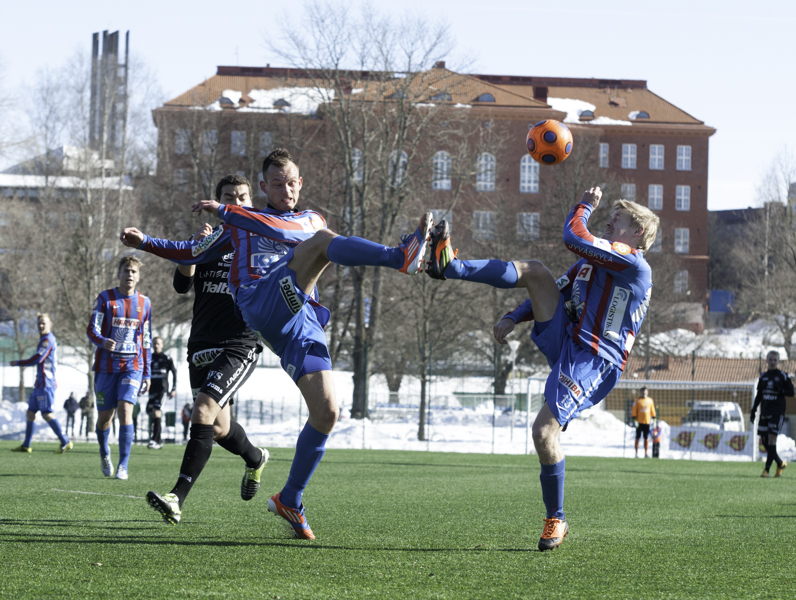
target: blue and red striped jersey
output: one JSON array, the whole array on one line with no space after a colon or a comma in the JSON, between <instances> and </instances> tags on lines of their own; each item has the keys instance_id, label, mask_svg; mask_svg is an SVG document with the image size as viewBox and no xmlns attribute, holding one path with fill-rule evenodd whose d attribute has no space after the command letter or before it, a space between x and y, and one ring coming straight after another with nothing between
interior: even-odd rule
<instances>
[{"instance_id":1,"label":"blue and red striped jersey","mask_svg":"<svg viewBox=\"0 0 796 600\"><path fill-rule=\"evenodd\" d=\"M577 343L623 370L649 305L651 293L651 270L641 251L619 242L614 242L593 236L587 229L587 223L593 209L590 204L578 203L570 213L564 227L564 243L569 250L582 257L555 283L570 306L572 322L567 325L567 331ZM533 320L532 304L527 300L516 309L504 316L517 322Z\"/></svg>"},{"instance_id":2,"label":"blue and red striped jersey","mask_svg":"<svg viewBox=\"0 0 796 600\"><path fill-rule=\"evenodd\" d=\"M31 357L27 359L17 361L17 366L22 367L36 365L36 377L34 385L34 389L56 389L57 385L55 376L57 353L57 344L56 339L52 332L41 336L37 346L36 353Z\"/></svg>"},{"instance_id":3,"label":"blue and red striped jersey","mask_svg":"<svg viewBox=\"0 0 796 600\"><path fill-rule=\"evenodd\" d=\"M101 292L96 301L87 330L87 334L91 342L97 346L93 371L101 373L118 373L142 371L144 380L150 380L151 358L151 304L149 298L136 291L130 296L123 296L117 287ZM111 352L102 347L106 339L111 339L117 344Z\"/></svg>"}]
</instances>

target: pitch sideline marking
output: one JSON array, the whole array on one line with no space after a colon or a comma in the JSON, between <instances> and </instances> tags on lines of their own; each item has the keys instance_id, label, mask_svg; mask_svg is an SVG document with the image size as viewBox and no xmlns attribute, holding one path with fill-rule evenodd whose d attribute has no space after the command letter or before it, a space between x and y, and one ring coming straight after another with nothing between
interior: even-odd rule
<instances>
[{"instance_id":1,"label":"pitch sideline marking","mask_svg":"<svg viewBox=\"0 0 796 600\"><path fill-rule=\"evenodd\" d=\"M60 492L93 495L102 495L107 496L128 498L139 499L145 499L144 497L140 497L131 495L122 495L102 493L83 491L66 490L54 488L51 490Z\"/></svg>"}]
</instances>

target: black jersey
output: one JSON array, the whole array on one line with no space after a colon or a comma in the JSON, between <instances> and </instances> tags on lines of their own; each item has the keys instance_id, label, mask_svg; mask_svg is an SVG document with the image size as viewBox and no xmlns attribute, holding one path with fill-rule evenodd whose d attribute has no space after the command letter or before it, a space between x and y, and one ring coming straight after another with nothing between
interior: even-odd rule
<instances>
[{"instance_id":1,"label":"black jersey","mask_svg":"<svg viewBox=\"0 0 796 600\"><path fill-rule=\"evenodd\" d=\"M205 263L197 264L194 276L188 278L175 269L173 285L177 293L187 293L193 285L195 293L192 322L189 343L214 346L235 343L253 347L257 345L258 341L256 336L236 313L234 301L227 283L234 252L230 252Z\"/></svg>"},{"instance_id":2,"label":"black jersey","mask_svg":"<svg viewBox=\"0 0 796 600\"><path fill-rule=\"evenodd\" d=\"M780 370L776 369L767 371L760 376L757 387L757 392L752 410L754 412L762 401L761 414L765 415L780 414L784 414L786 406L785 396L791 397L794 396L794 386L788 374Z\"/></svg>"},{"instance_id":3,"label":"black jersey","mask_svg":"<svg viewBox=\"0 0 796 600\"><path fill-rule=\"evenodd\" d=\"M163 353L153 353L151 357L151 381L149 391L149 396L157 396L167 391L168 373L171 372L173 377L171 391L176 390L176 385L177 371L171 358L167 355Z\"/></svg>"}]
</instances>

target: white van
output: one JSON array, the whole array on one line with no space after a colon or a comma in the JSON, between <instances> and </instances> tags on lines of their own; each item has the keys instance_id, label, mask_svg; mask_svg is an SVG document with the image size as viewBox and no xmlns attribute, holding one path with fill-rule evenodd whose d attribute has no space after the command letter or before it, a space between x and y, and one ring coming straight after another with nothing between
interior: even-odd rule
<instances>
[{"instance_id":1,"label":"white van","mask_svg":"<svg viewBox=\"0 0 796 600\"><path fill-rule=\"evenodd\" d=\"M727 431L745 431L743 414L738 403L730 402L695 401L691 405L688 412L682 421L682 427L688 427L712 429Z\"/></svg>"}]
</instances>

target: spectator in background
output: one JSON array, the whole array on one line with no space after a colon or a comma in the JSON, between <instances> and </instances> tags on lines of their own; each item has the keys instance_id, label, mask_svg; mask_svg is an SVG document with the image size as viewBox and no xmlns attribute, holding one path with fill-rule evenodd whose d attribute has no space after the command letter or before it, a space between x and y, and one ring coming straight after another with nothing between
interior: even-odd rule
<instances>
[{"instance_id":1,"label":"spectator in background","mask_svg":"<svg viewBox=\"0 0 796 600\"><path fill-rule=\"evenodd\" d=\"M183 433L183 442L187 441L187 437L189 429L192 411L193 407L190 402L186 402L182 409L182 421L184 430Z\"/></svg>"},{"instance_id":2,"label":"spectator in background","mask_svg":"<svg viewBox=\"0 0 796 600\"><path fill-rule=\"evenodd\" d=\"M85 425L85 433L86 441L88 441L89 432L94 429L94 404L92 396L87 392L81 399L79 402L79 407L81 410L81 422L79 430L79 435L83 434L84 423Z\"/></svg>"},{"instance_id":3,"label":"spectator in background","mask_svg":"<svg viewBox=\"0 0 796 600\"><path fill-rule=\"evenodd\" d=\"M75 414L79 407L78 403L73 392L72 391L63 406L67 413L67 418L65 427L65 431L69 432L70 437L74 437Z\"/></svg>"},{"instance_id":4,"label":"spectator in background","mask_svg":"<svg viewBox=\"0 0 796 600\"><path fill-rule=\"evenodd\" d=\"M643 433L644 439L644 446L645 458L649 458L649 441L650 427L652 419L656 418L656 413L653 399L648 396L648 388L642 386L640 397L636 398L631 413L636 427L635 450L635 456L638 457L639 441Z\"/></svg>"}]
</instances>

